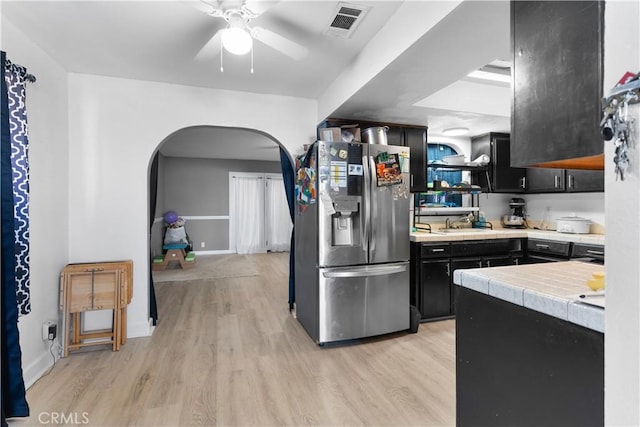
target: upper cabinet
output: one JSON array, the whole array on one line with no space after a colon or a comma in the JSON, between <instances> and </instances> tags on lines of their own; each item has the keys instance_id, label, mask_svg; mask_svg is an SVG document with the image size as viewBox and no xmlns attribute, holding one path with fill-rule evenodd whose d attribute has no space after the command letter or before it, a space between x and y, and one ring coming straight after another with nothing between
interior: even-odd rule
<instances>
[{"instance_id":1,"label":"upper cabinet","mask_svg":"<svg viewBox=\"0 0 640 427\"><path fill-rule=\"evenodd\" d=\"M427 127L419 126L403 125L346 119L328 118L318 126L318 135L320 135L320 129L330 127L339 127L352 124L358 124L361 132L370 127L375 127L384 126L388 127L387 134L387 141L388 145L393 145L406 146L410 148L410 192L424 192L428 191L427 184Z\"/></svg>"},{"instance_id":2,"label":"upper cabinet","mask_svg":"<svg viewBox=\"0 0 640 427\"><path fill-rule=\"evenodd\" d=\"M524 191L524 180L526 169L522 168L515 168L510 166L510 135L505 133L490 133L471 138L471 159L474 159L481 155L485 154L489 156L490 160L488 174L483 172L472 172L472 183L481 186L484 192L509 193L520 192Z\"/></svg>"},{"instance_id":3,"label":"upper cabinet","mask_svg":"<svg viewBox=\"0 0 640 427\"><path fill-rule=\"evenodd\" d=\"M604 171L596 170L582 170L550 168L516 168L510 166L510 141L509 134L501 133L489 133L471 138L471 158L476 158L483 154L488 154L491 160L487 173L483 172L472 172L472 183L481 186L484 192L507 193L527 193L531 194L542 193L569 192L604 192Z\"/></svg>"},{"instance_id":4,"label":"upper cabinet","mask_svg":"<svg viewBox=\"0 0 640 427\"><path fill-rule=\"evenodd\" d=\"M511 1L511 13L513 68L513 96L511 120L511 165L522 167L537 165L564 168L603 169L603 142L600 131L603 65L603 24L605 1Z\"/></svg>"},{"instance_id":5,"label":"upper cabinet","mask_svg":"<svg viewBox=\"0 0 640 427\"><path fill-rule=\"evenodd\" d=\"M604 171L578 170L566 170L566 188L567 192L604 192Z\"/></svg>"},{"instance_id":6,"label":"upper cabinet","mask_svg":"<svg viewBox=\"0 0 640 427\"><path fill-rule=\"evenodd\" d=\"M409 127L403 129L405 145L410 148L410 192L424 192L428 191L427 184L427 128L413 128Z\"/></svg>"},{"instance_id":7,"label":"upper cabinet","mask_svg":"<svg viewBox=\"0 0 640 427\"><path fill-rule=\"evenodd\" d=\"M527 193L540 193L565 192L566 188L565 183L565 169L543 168L527 168L525 189Z\"/></svg>"}]
</instances>

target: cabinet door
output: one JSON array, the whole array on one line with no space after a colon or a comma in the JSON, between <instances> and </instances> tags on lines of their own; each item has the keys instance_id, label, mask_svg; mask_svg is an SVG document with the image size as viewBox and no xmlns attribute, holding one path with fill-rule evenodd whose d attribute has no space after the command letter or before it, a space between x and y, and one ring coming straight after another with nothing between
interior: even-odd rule
<instances>
[{"instance_id":1,"label":"cabinet door","mask_svg":"<svg viewBox=\"0 0 640 427\"><path fill-rule=\"evenodd\" d=\"M406 144L410 149L410 192L424 192L428 191L427 184L427 143L426 136L427 132L426 128L404 128L404 139Z\"/></svg>"},{"instance_id":2,"label":"cabinet door","mask_svg":"<svg viewBox=\"0 0 640 427\"><path fill-rule=\"evenodd\" d=\"M388 145L404 146L406 143L404 139L404 135L402 127L398 126L388 126L387 135L387 141Z\"/></svg>"},{"instance_id":3,"label":"cabinet door","mask_svg":"<svg viewBox=\"0 0 640 427\"><path fill-rule=\"evenodd\" d=\"M480 268L484 267L482 260L479 256L478 258L469 258L451 259L451 267L452 275L455 270L461 269ZM455 294L457 288L455 284L452 284L452 306L451 310L452 314L456 314L456 303Z\"/></svg>"},{"instance_id":4,"label":"cabinet door","mask_svg":"<svg viewBox=\"0 0 640 427\"><path fill-rule=\"evenodd\" d=\"M510 140L509 135L503 134L497 134L492 138L491 145L492 160L493 164L492 169L494 177L493 182L493 192L524 192L523 186L526 169L522 168L511 167Z\"/></svg>"},{"instance_id":5,"label":"cabinet door","mask_svg":"<svg viewBox=\"0 0 640 427\"><path fill-rule=\"evenodd\" d=\"M490 191L498 193L505 192L511 193L524 191L523 185L526 169L511 167L510 146L510 139L509 134L499 133L490 133L472 139L471 150L471 158L472 160L483 154L489 155L491 161L489 171L489 182L487 182L486 172L476 172L472 173L472 177L473 183L482 187L484 191Z\"/></svg>"},{"instance_id":6,"label":"cabinet door","mask_svg":"<svg viewBox=\"0 0 640 427\"><path fill-rule=\"evenodd\" d=\"M513 64L513 97L511 121L511 164L515 166L532 166L540 163L603 154L602 138L599 133L600 111L602 92L604 2L596 1L511 1L511 24Z\"/></svg>"},{"instance_id":7,"label":"cabinet door","mask_svg":"<svg viewBox=\"0 0 640 427\"><path fill-rule=\"evenodd\" d=\"M508 266L513 264L511 256L507 255L502 255L500 256L483 257L482 261L483 267L489 267Z\"/></svg>"},{"instance_id":8,"label":"cabinet door","mask_svg":"<svg viewBox=\"0 0 640 427\"><path fill-rule=\"evenodd\" d=\"M445 260L430 260L421 262L421 303L419 309L423 319L427 319L447 316L451 314L451 288L450 271L449 259Z\"/></svg>"},{"instance_id":9,"label":"cabinet door","mask_svg":"<svg viewBox=\"0 0 640 427\"><path fill-rule=\"evenodd\" d=\"M566 173L567 183L566 187L568 192L604 192L604 171L584 170L567 170Z\"/></svg>"},{"instance_id":10,"label":"cabinet door","mask_svg":"<svg viewBox=\"0 0 640 427\"><path fill-rule=\"evenodd\" d=\"M526 177L526 193L538 193L561 192L565 191L565 169L535 168L527 168Z\"/></svg>"}]
</instances>

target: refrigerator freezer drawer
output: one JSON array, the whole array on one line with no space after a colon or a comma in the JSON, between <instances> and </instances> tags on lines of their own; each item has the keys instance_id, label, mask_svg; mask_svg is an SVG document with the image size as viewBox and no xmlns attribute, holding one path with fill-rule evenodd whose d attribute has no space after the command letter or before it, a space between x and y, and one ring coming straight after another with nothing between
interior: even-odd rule
<instances>
[{"instance_id":1,"label":"refrigerator freezer drawer","mask_svg":"<svg viewBox=\"0 0 640 427\"><path fill-rule=\"evenodd\" d=\"M319 269L319 343L338 341L374 336L408 329L410 325L409 266L408 262L368 266Z\"/></svg>"}]
</instances>

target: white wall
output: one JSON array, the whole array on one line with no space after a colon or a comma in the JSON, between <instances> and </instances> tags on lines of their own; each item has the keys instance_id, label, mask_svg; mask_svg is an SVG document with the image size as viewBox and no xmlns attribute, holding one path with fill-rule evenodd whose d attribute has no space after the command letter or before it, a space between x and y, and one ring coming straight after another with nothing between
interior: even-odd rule
<instances>
[{"instance_id":1,"label":"white wall","mask_svg":"<svg viewBox=\"0 0 640 427\"><path fill-rule=\"evenodd\" d=\"M634 149L631 153L631 172L624 181L616 181L613 166L614 147L612 143L605 143L605 212L607 223L606 242L607 254L606 258L607 298L605 340L605 425L640 426L640 225L638 221L640 214L640 152L638 148L640 109L637 103L629 110L636 121L635 130L636 140ZM640 72L640 7L638 1L610 1L605 8L604 91L605 95L626 71Z\"/></svg>"},{"instance_id":2,"label":"white wall","mask_svg":"<svg viewBox=\"0 0 640 427\"><path fill-rule=\"evenodd\" d=\"M301 145L313 141L315 137L317 104L314 100L192 87L79 74L69 74L69 113L70 117L69 142L70 158L69 183L69 259L73 262L101 261L123 259L132 259L134 263L134 288L133 299L128 311L128 328L130 337L149 335L150 331L148 320L148 167L154 151L166 137L184 127L200 125L225 126L256 129L272 136L291 152Z\"/></svg>"},{"instance_id":3,"label":"white wall","mask_svg":"<svg viewBox=\"0 0 640 427\"><path fill-rule=\"evenodd\" d=\"M518 196L514 197L523 197L526 202L526 211L530 220L542 221L544 217L546 208L549 207L550 211L551 228L555 229L555 220L559 218L574 215L589 219L596 225L605 226L604 200L605 196L604 193L563 193L559 194L541 194ZM508 209L507 204L504 209Z\"/></svg>"},{"instance_id":4,"label":"white wall","mask_svg":"<svg viewBox=\"0 0 640 427\"><path fill-rule=\"evenodd\" d=\"M52 363L47 343L42 340L41 328L44 320L58 320L58 298L59 274L68 262L68 156L67 75L64 69L3 17L1 46L11 61L24 66L37 77L37 82L27 85L26 91L29 132L30 190L30 258L31 313L19 318L19 327L24 376L27 386L34 382Z\"/></svg>"},{"instance_id":5,"label":"white wall","mask_svg":"<svg viewBox=\"0 0 640 427\"><path fill-rule=\"evenodd\" d=\"M375 35L349 67L344 70L319 98L318 123L330 115L377 74L460 4L459 0L447 1L405 1L389 19L388 23Z\"/></svg>"}]
</instances>

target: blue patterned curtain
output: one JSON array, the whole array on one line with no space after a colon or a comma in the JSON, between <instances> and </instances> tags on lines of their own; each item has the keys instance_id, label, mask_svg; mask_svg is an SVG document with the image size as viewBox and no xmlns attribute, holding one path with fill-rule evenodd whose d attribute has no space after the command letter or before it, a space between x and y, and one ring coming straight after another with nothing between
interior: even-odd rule
<instances>
[{"instance_id":1,"label":"blue patterned curtain","mask_svg":"<svg viewBox=\"0 0 640 427\"><path fill-rule=\"evenodd\" d=\"M18 316L30 312L29 286L29 233L28 202L27 121L25 107L25 99L26 69L7 60L5 52L1 52L0 61L3 67L3 79L1 79L0 102L0 229L1 245L0 262L2 325L1 329L2 395L2 423L5 424L5 417L24 417L29 415L21 363L21 351L19 343Z\"/></svg>"}]
</instances>

